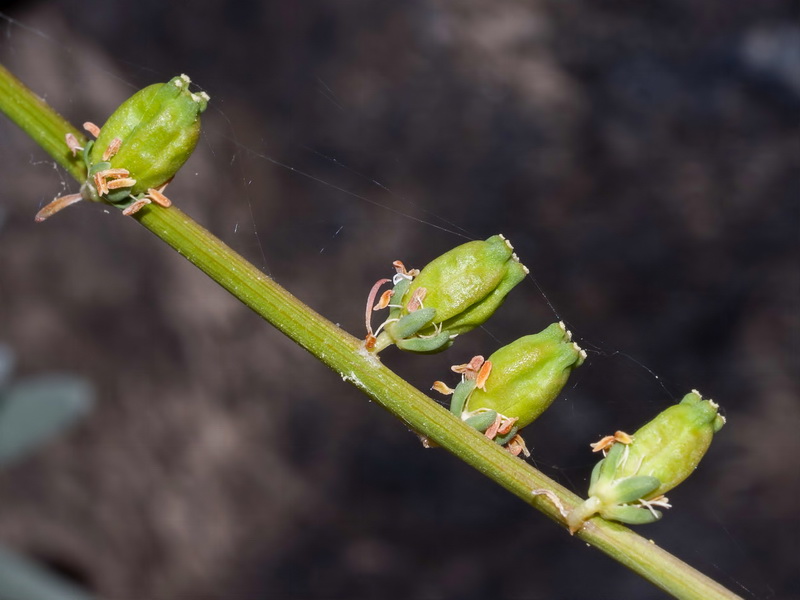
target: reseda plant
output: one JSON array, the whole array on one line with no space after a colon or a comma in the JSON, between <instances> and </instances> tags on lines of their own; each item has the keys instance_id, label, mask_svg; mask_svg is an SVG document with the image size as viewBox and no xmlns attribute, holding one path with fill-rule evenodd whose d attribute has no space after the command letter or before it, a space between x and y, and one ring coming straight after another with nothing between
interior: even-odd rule
<instances>
[{"instance_id":1,"label":"reseda plant","mask_svg":"<svg viewBox=\"0 0 800 600\"><path fill-rule=\"evenodd\" d=\"M505 237L497 234L484 241L473 241L460 245L433 260L421 270L407 269L401 261L395 261L394 287L375 298L388 279L380 279L369 292L365 317L367 332L363 348L376 354L390 345L415 353L431 353L449 349L456 337L481 325L498 309L509 292L528 274ZM38 212L36 220L41 221L78 200L103 201L119 207L126 216L153 202L166 209L172 204L162 191L195 149L200 131L200 116L210 99L204 92L190 93L188 76L182 74L166 83L150 85L130 97L109 118L102 129L88 122L83 126L98 139L81 146L74 134L66 134L66 145L75 157L80 150L88 174L80 193L58 198ZM648 523L662 516L654 507L669 507L663 494L684 479L696 466L723 420L716 412L717 406L693 393L630 437L621 431L593 445L596 450L612 449L594 470L588 500L570 512L567 520L573 532L595 513L625 523ZM525 336L491 354L488 360L476 355L471 361L451 368L463 378L452 390L442 381L435 382L432 389L451 395L450 412L515 455L531 455L519 432L549 407L565 385L571 371L583 363L587 354L573 341L563 323L555 323L536 335ZM388 308L389 315L374 333L371 326L371 312Z\"/></svg>"},{"instance_id":2,"label":"reseda plant","mask_svg":"<svg viewBox=\"0 0 800 600\"><path fill-rule=\"evenodd\" d=\"M73 155L81 150L88 175L77 198L59 198L37 215L38 221L81 199L108 202L130 215L152 202L157 205L144 210L135 219L168 243L243 302L413 428L565 525L589 542L669 592L685 598L734 598L733 594L655 546L628 532L597 522L590 528L582 525L594 515L628 523L649 523L662 516L655 508L669 506L663 495L687 477L695 468L725 420L717 414L717 405L693 392L631 436L620 431L594 445L595 450L610 450L593 472L588 499L582 503L562 487L522 461L504 454L468 430L375 359L375 354L392 344L403 350L420 353L437 352L451 346L455 337L484 323L527 273L503 235L463 244L432 261L419 273L395 261L394 288L375 298L388 279L378 281L369 294L366 313L367 337L359 342L297 300L263 273L162 198L163 187L193 151L199 132L199 117L209 98L203 94L189 94L185 75L140 91L122 105L100 130L88 124L99 139L80 148L74 129L0 65L0 108L77 178L80 170L66 155L55 132L65 135ZM516 455L529 453L518 433L552 403L572 372L586 357L560 322L535 335L521 338L484 359L479 356L454 369L463 379L453 390L440 381L433 388L452 395L450 411ZM388 317L374 333L369 322L372 311L390 308ZM558 510L543 507L536 496L545 496Z\"/></svg>"}]
</instances>

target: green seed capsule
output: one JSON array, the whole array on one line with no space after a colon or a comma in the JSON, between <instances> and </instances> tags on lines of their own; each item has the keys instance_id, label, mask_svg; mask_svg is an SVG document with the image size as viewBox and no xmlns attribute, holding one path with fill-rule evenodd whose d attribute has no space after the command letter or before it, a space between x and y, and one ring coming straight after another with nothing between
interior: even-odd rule
<instances>
[{"instance_id":1,"label":"green seed capsule","mask_svg":"<svg viewBox=\"0 0 800 600\"><path fill-rule=\"evenodd\" d=\"M573 341L562 323L555 323L538 334L523 337L497 351L485 362L481 356L474 357L468 364L454 366L453 370L462 374L462 381L452 390L441 382L434 383L434 389L444 393L452 393L450 410L467 423L502 445L506 445L513 454L528 453L524 442L517 432L535 420L555 399L565 384L572 370L583 363L586 355Z\"/></svg>"},{"instance_id":2,"label":"green seed capsule","mask_svg":"<svg viewBox=\"0 0 800 600\"><path fill-rule=\"evenodd\" d=\"M407 272L398 272L389 317L385 324L385 329L370 347L378 351L394 343L401 349L416 352L437 352L449 347L455 337L483 324L501 304L511 289L523 280L528 271L518 260L509 242L501 234L484 241L474 241L461 245L433 260L415 277Z\"/></svg>"},{"instance_id":3,"label":"green seed capsule","mask_svg":"<svg viewBox=\"0 0 800 600\"><path fill-rule=\"evenodd\" d=\"M196 94L189 91L190 79L182 74L166 83L150 85L136 93L117 108L102 127L99 135L89 154L89 161L93 164L103 161L103 154L116 137L122 141L119 149L110 160L111 168L124 168L137 183L130 188L129 194L145 193L149 188L157 188L171 179L191 155L198 141L200 132L200 114L207 108L208 96L203 93Z\"/></svg>"},{"instance_id":4,"label":"green seed capsule","mask_svg":"<svg viewBox=\"0 0 800 600\"><path fill-rule=\"evenodd\" d=\"M589 492L589 499L572 511L568 519L572 531L576 531L585 520L597 513L608 519L634 524L652 522L661 518L661 512L654 509L670 507L663 495L679 484L693 472L708 449L714 434L721 429L726 420L718 413L718 405L710 400L703 400L698 392L694 391L685 396L680 403L665 410L635 433L629 443L614 443L606 457L598 463L593 472Z\"/></svg>"},{"instance_id":5,"label":"green seed capsule","mask_svg":"<svg viewBox=\"0 0 800 600\"><path fill-rule=\"evenodd\" d=\"M200 134L200 115L206 108L209 99L205 92L193 93L189 91L190 80L185 74L162 84L155 84L142 89L127 100L112 114L101 129L89 122L83 126L98 138L81 147L73 134L66 135L66 144L74 154L81 150L88 177L79 194L72 194L55 199L37 214L36 221L42 221L68 206L83 199L98 202L108 202L122 209L124 214L132 214L151 201L167 208L172 203L162 192L164 188L193 152Z\"/></svg>"},{"instance_id":6,"label":"green seed capsule","mask_svg":"<svg viewBox=\"0 0 800 600\"><path fill-rule=\"evenodd\" d=\"M641 428L634 434L632 443L627 446L627 453L622 444L619 452L620 456L609 476L596 483L589 495L601 494L609 480L619 480L635 476L652 476L660 481L660 486L642 498L647 499L663 495L683 481L693 472L708 449L714 434L721 429L725 421L718 413L718 405L710 400L703 400L697 391L686 395L680 403L667 409Z\"/></svg>"},{"instance_id":7,"label":"green seed capsule","mask_svg":"<svg viewBox=\"0 0 800 600\"><path fill-rule=\"evenodd\" d=\"M516 424L519 430L530 424L550 406L565 385L573 369L581 365L586 357L585 352L576 345L562 323L554 323L540 333L523 337L496 351L488 359L492 366L491 371L482 389L475 389L470 396L466 406L468 413L481 409L490 409L510 418L519 418Z\"/></svg>"},{"instance_id":8,"label":"green seed capsule","mask_svg":"<svg viewBox=\"0 0 800 600\"><path fill-rule=\"evenodd\" d=\"M500 305L509 291L526 277L527 270L517 259L509 242L500 234L483 241L468 242L442 255L427 265L413 281L404 298L406 305L402 314L409 314L408 302L421 287L426 290L423 301L424 306L436 309L436 316L428 331L422 330L422 334L429 333L433 326L439 324L453 334L464 333L485 322Z\"/></svg>"}]
</instances>

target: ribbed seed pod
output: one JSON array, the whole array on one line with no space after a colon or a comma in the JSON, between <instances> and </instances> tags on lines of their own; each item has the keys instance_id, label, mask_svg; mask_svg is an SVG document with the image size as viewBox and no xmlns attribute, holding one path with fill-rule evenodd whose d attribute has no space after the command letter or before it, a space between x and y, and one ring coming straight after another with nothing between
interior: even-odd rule
<instances>
[{"instance_id":1,"label":"ribbed seed pod","mask_svg":"<svg viewBox=\"0 0 800 600\"><path fill-rule=\"evenodd\" d=\"M124 214L132 214L151 201L167 208L172 202L161 192L193 152L200 134L200 115L206 108L209 98L204 92L192 93L189 89L190 79L184 74L164 83L151 85L136 93L120 105L101 128L87 122L84 127L98 138L81 147L74 135L67 134L66 145L75 153L81 151L87 171L87 179L81 188L80 194L73 194L55 199L37 214L36 220L41 221L81 199L99 202L109 202L124 210Z\"/></svg>"},{"instance_id":2,"label":"ribbed seed pod","mask_svg":"<svg viewBox=\"0 0 800 600\"><path fill-rule=\"evenodd\" d=\"M475 389L470 396L466 406L468 412L484 409L493 410L509 418L518 418L517 427L521 429L528 425L550 406L565 385L573 369L581 365L586 357L585 352L573 342L563 323L554 323L538 334L523 337L501 348L491 355L488 360L492 365L490 373L482 389Z\"/></svg>"},{"instance_id":3,"label":"ribbed seed pod","mask_svg":"<svg viewBox=\"0 0 800 600\"><path fill-rule=\"evenodd\" d=\"M390 313L383 330L371 347L378 351L393 343L400 349L415 352L437 352L449 347L457 336L483 324L501 304L511 289L524 279L528 271L518 260L509 242L500 234L483 241L472 241L457 247L436 258L417 273L404 271L396 276Z\"/></svg>"},{"instance_id":4,"label":"ribbed seed pod","mask_svg":"<svg viewBox=\"0 0 800 600\"><path fill-rule=\"evenodd\" d=\"M633 524L653 522L661 518L662 514L657 508L669 508L668 500L663 496L689 476L693 472L708 449L714 434L722 428L726 420L718 412L718 405L710 400L703 400L698 392L694 391L685 396L680 403L667 409L628 438L629 443L613 443L606 457L599 462L593 470L588 499L573 510L568 519L572 531L576 531L585 520L597 513L608 519Z\"/></svg>"},{"instance_id":5,"label":"ribbed seed pod","mask_svg":"<svg viewBox=\"0 0 800 600\"><path fill-rule=\"evenodd\" d=\"M583 363L586 353L573 342L563 323L556 323L537 334L523 337L500 349L485 360L479 355L466 364L453 366L453 370L462 374L462 381L452 390L442 382L435 382L434 389L443 393L452 393L450 410L476 429L508 448L513 454L528 453L524 441L517 433L536 419L556 398L566 383L572 370Z\"/></svg>"}]
</instances>

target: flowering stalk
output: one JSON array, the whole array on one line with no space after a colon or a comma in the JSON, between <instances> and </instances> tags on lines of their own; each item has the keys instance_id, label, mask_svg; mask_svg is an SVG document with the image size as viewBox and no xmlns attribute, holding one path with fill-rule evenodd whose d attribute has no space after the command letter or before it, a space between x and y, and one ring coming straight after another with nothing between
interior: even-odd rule
<instances>
[{"instance_id":1,"label":"flowering stalk","mask_svg":"<svg viewBox=\"0 0 800 600\"><path fill-rule=\"evenodd\" d=\"M579 504L581 499L523 461L516 458L428 398L382 364L374 355L363 351L364 344L309 308L177 208L165 209L151 204L144 207L132 217L173 248L258 314L412 428L466 462L494 481L566 528L565 513ZM701 573L625 527L594 517L576 535L676 597L695 600L731 599L737 596ZM66 133L80 134L0 65L0 108L37 143L82 183L87 175L79 162L73 161L63 143Z\"/></svg>"}]
</instances>

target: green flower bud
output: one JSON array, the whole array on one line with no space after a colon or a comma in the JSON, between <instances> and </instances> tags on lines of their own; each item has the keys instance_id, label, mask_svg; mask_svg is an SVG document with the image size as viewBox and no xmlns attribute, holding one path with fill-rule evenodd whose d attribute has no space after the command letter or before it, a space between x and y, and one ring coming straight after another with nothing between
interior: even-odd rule
<instances>
[{"instance_id":1,"label":"green flower bud","mask_svg":"<svg viewBox=\"0 0 800 600\"><path fill-rule=\"evenodd\" d=\"M548 408L558 395L566 383L572 370L584 362L586 353L573 342L563 323L554 323L538 334L523 337L499 349L488 358L492 367L483 389L475 389L470 396L466 406L468 412L489 408L506 417L519 419L516 424L519 429L526 427Z\"/></svg>"},{"instance_id":2,"label":"green flower bud","mask_svg":"<svg viewBox=\"0 0 800 600\"><path fill-rule=\"evenodd\" d=\"M81 150L87 170L87 180L81 188L81 193L57 198L38 213L35 220L41 221L69 205L81 200L105 201L124 209L124 214L132 214L151 201L165 207L172 204L161 191L190 156L198 141L200 130L200 115L206 108L209 98L205 92L193 93L189 91L190 78L183 74L165 83L148 86L127 99L109 118L101 129L89 122L83 126L98 138L81 147L74 135L68 134L66 138L67 145L74 154Z\"/></svg>"},{"instance_id":3,"label":"green flower bud","mask_svg":"<svg viewBox=\"0 0 800 600\"><path fill-rule=\"evenodd\" d=\"M452 393L450 410L469 424L500 444L507 445L514 455L523 452L528 455L524 442L517 432L532 422L553 402L564 386L572 370L583 363L587 354L573 342L563 323L555 323L536 335L525 336L498 350L485 361L479 355L467 364L454 366L453 370L462 374L462 381L452 390L441 382L436 382L433 388L443 393Z\"/></svg>"},{"instance_id":4,"label":"green flower bud","mask_svg":"<svg viewBox=\"0 0 800 600\"><path fill-rule=\"evenodd\" d=\"M509 242L501 234L484 241L474 241L461 245L433 260L415 277L416 273L398 269L389 317L380 336L370 343L371 331L368 336L368 346L378 352L392 343L402 349L415 352L437 352L449 347L455 337L483 324L501 304L510 290L525 278L528 271L518 260Z\"/></svg>"},{"instance_id":5,"label":"green flower bud","mask_svg":"<svg viewBox=\"0 0 800 600\"><path fill-rule=\"evenodd\" d=\"M708 449L714 434L722 428L726 420L718 412L718 405L710 400L703 400L698 392L694 391L685 396L680 403L665 410L631 436L623 435L628 443L614 443L610 435L598 444L610 439L613 445L605 458L598 463L593 471L589 491L589 499L573 510L568 519L572 531L576 531L585 520L597 513L608 519L634 524L653 522L661 518L662 514L653 507L669 508L668 500L663 496L693 472Z\"/></svg>"}]
</instances>

